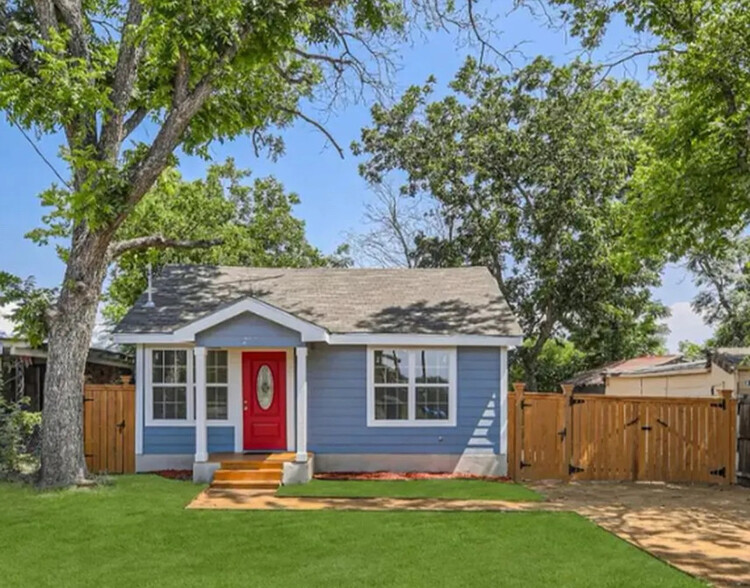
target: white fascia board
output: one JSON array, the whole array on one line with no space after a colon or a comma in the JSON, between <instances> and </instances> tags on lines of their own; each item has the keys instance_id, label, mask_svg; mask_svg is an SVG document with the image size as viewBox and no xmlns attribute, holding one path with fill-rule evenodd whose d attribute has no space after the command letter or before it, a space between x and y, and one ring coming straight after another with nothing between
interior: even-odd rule
<instances>
[{"instance_id":1,"label":"white fascia board","mask_svg":"<svg viewBox=\"0 0 750 588\"><path fill-rule=\"evenodd\" d=\"M331 334L328 341L329 345L394 345L417 346L423 345L438 346L482 346L509 347L521 345L523 336L497 336L475 335L438 335L418 334L350 333L348 334Z\"/></svg>"},{"instance_id":2,"label":"white fascia board","mask_svg":"<svg viewBox=\"0 0 750 588\"><path fill-rule=\"evenodd\" d=\"M172 333L116 333L112 335L114 343L125 344L155 344L159 345L166 344L193 344L193 339L187 340L183 338L178 338Z\"/></svg>"}]
</instances>

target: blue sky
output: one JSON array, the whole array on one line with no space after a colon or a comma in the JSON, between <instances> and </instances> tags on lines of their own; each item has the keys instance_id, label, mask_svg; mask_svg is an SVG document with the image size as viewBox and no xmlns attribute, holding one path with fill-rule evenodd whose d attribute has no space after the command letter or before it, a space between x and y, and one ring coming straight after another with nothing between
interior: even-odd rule
<instances>
[{"instance_id":1,"label":"blue sky","mask_svg":"<svg viewBox=\"0 0 750 588\"><path fill-rule=\"evenodd\" d=\"M350 104L329 115L326 126L347 152L343 161L320 133L302 122L283 133L287 153L276 162L255 158L249 140L244 139L212 148L212 155L217 161L232 155L240 166L252 169L255 176L274 175L282 181L288 190L297 192L302 200L295 213L306 221L309 241L326 252L332 252L345 238L345 234L360 227L364 204L370 197L366 184L357 173L357 160L347 151L351 141L357 139L361 128L369 123L369 104ZM56 179L17 129L2 120L0 124L0 253L0 269L24 276L34 275L41 285L50 286L60 282L63 268L52 247L39 247L24 239L24 233L39 225L43 211L36 196ZM399 49L400 69L395 77L396 93L410 85L423 83L430 74L434 74L441 85L450 80L468 54L476 48L458 46L451 34L435 32L417 38ZM581 52L577 42L567 36L564 30L552 30L525 9L509 13L512 2L498 2L496 44L500 48L510 48L522 42L521 50L528 59L541 54L563 63ZM689 276L678 266L671 266L664 272L664 285L655 292L663 302L673 307L674 316L669 325L675 332L668 341L670 348L675 348L678 340L686 337L702 340L711 334L688 307L696 291ZM598 56L603 59L617 51L621 44L629 41L625 28L615 25ZM56 137L43 137L36 140L38 148L62 171L65 166L56 158L58 142ZM202 177L206 164L202 160L182 157L181 164L182 173L189 178ZM629 72L647 82L647 64L640 63L638 70ZM515 56L515 65L523 65L524 57Z\"/></svg>"}]
</instances>

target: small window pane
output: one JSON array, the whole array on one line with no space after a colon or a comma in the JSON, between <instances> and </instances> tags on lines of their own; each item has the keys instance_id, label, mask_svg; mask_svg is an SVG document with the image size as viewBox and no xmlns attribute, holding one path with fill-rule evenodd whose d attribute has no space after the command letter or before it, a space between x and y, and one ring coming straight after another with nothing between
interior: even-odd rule
<instances>
[{"instance_id":1,"label":"small window pane","mask_svg":"<svg viewBox=\"0 0 750 588\"><path fill-rule=\"evenodd\" d=\"M404 420L408 419L408 387L375 387L375 420Z\"/></svg>"},{"instance_id":2,"label":"small window pane","mask_svg":"<svg viewBox=\"0 0 750 588\"><path fill-rule=\"evenodd\" d=\"M392 350L379 350L375 351L374 363L375 371L375 383L389 383L404 384L408 383L409 377L409 372L408 351L394 349Z\"/></svg>"},{"instance_id":3,"label":"small window pane","mask_svg":"<svg viewBox=\"0 0 750 588\"><path fill-rule=\"evenodd\" d=\"M207 400L207 418L213 420L226 420L228 417L228 402L227 387L208 386L206 390Z\"/></svg>"},{"instance_id":4,"label":"small window pane","mask_svg":"<svg viewBox=\"0 0 750 588\"><path fill-rule=\"evenodd\" d=\"M449 420L449 390L447 386L441 386L423 387L417 386L416 391L416 418L419 420Z\"/></svg>"},{"instance_id":5,"label":"small window pane","mask_svg":"<svg viewBox=\"0 0 750 588\"><path fill-rule=\"evenodd\" d=\"M212 383L216 384L228 382L228 355L226 350L209 350L207 356L207 383Z\"/></svg>"},{"instance_id":6,"label":"small window pane","mask_svg":"<svg viewBox=\"0 0 750 588\"><path fill-rule=\"evenodd\" d=\"M153 389L153 419L183 420L187 418L187 388L183 386L177 387L171 387L155 386Z\"/></svg>"},{"instance_id":7,"label":"small window pane","mask_svg":"<svg viewBox=\"0 0 750 588\"><path fill-rule=\"evenodd\" d=\"M421 350L416 353L416 383L430 383L435 384L440 383L447 384L449 381L449 371L450 355L447 351L439 350Z\"/></svg>"}]
</instances>

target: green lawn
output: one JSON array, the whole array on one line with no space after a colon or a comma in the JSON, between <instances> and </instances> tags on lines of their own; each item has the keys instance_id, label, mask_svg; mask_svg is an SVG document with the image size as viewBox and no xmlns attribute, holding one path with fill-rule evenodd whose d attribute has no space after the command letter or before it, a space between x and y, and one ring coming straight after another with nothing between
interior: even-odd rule
<instances>
[{"instance_id":1,"label":"green lawn","mask_svg":"<svg viewBox=\"0 0 750 588\"><path fill-rule=\"evenodd\" d=\"M168 480L153 476L118 477L114 486L91 490L43 493L0 484L0 582L1 586L153 587L230 586L550 586L694 586L697 582L571 513L381 512L190 511L182 508L201 488L190 483Z\"/></svg>"},{"instance_id":2,"label":"green lawn","mask_svg":"<svg viewBox=\"0 0 750 588\"><path fill-rule=\"evenodd\" d=\"M315 480L303 485L282 486L277 493L280 496L348 497L431 498L524 501L541 501L543 496L519 484L483 480L461 479L424 479L420 480Z\"/></svg>"}]
</instances>

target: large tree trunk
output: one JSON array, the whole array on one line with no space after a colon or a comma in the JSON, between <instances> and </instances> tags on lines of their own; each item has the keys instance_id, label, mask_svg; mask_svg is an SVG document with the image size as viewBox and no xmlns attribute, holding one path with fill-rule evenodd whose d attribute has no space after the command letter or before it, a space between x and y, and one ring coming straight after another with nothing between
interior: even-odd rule
<instances>
[{"instance_id":1,"label":"large tree trunk","mask_svg":"<svg viewBox=\"0 0 750 588\"><path fill-rule=\"evenodd\" d=\"M98 302L108 263L107 247L110 235L91 233L83 226L78 226L75 231L61 292L51 318L47 367L45 382L42 431L41 482L42 487L60 487L73 485L84 480L87 474L83 444L83 391L85 366L95 322Z\"/></svg>"}]
</instances>

